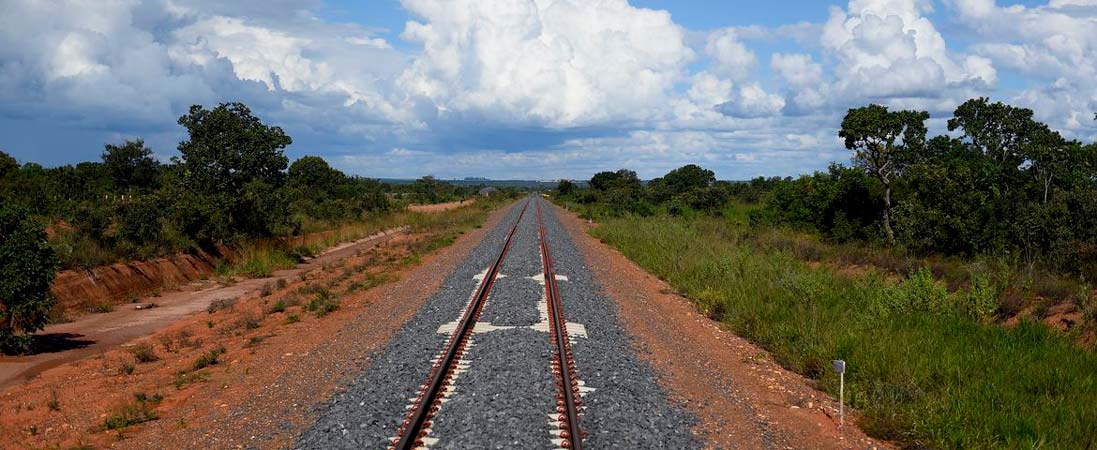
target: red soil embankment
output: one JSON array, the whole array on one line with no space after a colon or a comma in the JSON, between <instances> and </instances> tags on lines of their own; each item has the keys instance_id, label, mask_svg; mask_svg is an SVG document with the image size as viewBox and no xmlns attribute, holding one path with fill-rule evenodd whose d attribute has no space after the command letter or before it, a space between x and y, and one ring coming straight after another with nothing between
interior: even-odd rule
<instances>
[{"instance_id":1,"label":"red soil embankment","mask_svg":"<svg viewBox=\"0 0 1097 450\"><path fill-rule=\"evenodd\" d=\"M66 312L80 312L96 305L122 303L130 299L150 294L162 289L182 285L202 279L212 273L219 260L231 253L228 249L220 249L220 254L201 252L194 254L182 254L145 261L122 262L88 269L74 269L59 272L50 290L58 305Z\"/></svg>"}]
</instances>

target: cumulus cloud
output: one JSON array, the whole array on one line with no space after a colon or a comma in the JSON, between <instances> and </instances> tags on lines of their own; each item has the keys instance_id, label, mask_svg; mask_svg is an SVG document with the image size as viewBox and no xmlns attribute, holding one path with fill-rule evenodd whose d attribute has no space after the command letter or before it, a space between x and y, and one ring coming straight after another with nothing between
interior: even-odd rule
<instances>
[{"instance_id":1,"label":"cumulus cloud","mask_svg":"<svg viewBox=\"0 0 1097 450\"><path fill-rule=\"evenodd\" d=\"M97 157L100 140L145 137L160 151L169 151L182 136L174 121L189 105L241 100L267 121L284 126L298 142L289 153L321 153L345 170L377 176L466 175L542 177L584 176L608 168L635 167L647 178L692 161L711 166L724 178L805 172L848 157L833 132L846 108L872 101L899 108L927 109L939 116L970 96L993 94L1032 108L1053 126L1078 137L1097 135L1092 119L1097 96L1097 0L1053 0L1041 7L1000 6L993 0L943 0L956 24L970 28L963 41L951 42L930 19L934 2L927 0L852 0L843 8L832 8L826 22L688 30L673 21L669 12L634 7L626 0L401 0L410 17L399 37L383 36L364 25L325 20L323 0L218 1L208 0L58 0L4 0L0 21L0 130L67 130L91 151L79 157L56 158L64 163ZM0 140L24 160L58 147L60 131L38 139ZM1016 93L998 87L999 71L1021 75L1028 83ZM9 143L32 143L21 153Z\"/></svg>"},{"instance_id":2,"label":"cumulus cloud","mask_svg":"<svg viewBox=\"0 0 1097 450\"><path fill-rule=\"evenodd\" d=\"M757 82L740 87L732 99L716 107L719 111L729 116L743 118L767 117L778 114L785 105L785 100L779 95L767 93Z\"/></svg>"},{"instance_id":3,"label":"cumulus cloud","mask_svg":"<svg viewBox=\"0 0 1097 450\"><path fill-rule=\"evenodd\" d=\"M757 59L753 51L747 48L739 39L738 32L732 28L725 28L714 32L709 35L705 48L705 52L711 60L711 70L717 74L735 80L744 80L757 65Z\"/></svg>"},{"instance_id":4,"label":"cumulus cloud","mask_svg":"<svg viewBox=\"0 0 1097 450\"><path fill-rule=\"evenodd\" d=\"M1043 7L1028 8L1020 5L1000 6L993 0L949 0L949 4L957 14L959 20L979 35L981 41L972 46L972 51L1000 66L1014 71L1030 79L1043 81L1014 94L1010 100L1034 109L1037 117L1066 132L1069 137L1094 138L1097 134L1092 119L1097 105L1097 56L1097 0L1056 0Z\"/></svg>"},{"instance_id":5,"label":"cumulus cloud","mask_svg":"<svg viewBox=\"0 0 1097 450\"><path fill-rule=\"evenodd\" d=\"M771 58L771 69L788 84L795 87L801 87L817 85L822 81L822 66L814 61L811 55L805 54L790 54L774 53Z\"/></svg>"},{"instance_id":6,"label":"cumulus cloud","mask_svg":"<svg viewBox=\"0 0 1097 450\"><path fill-rule=\"evenodd\" d=\"M683 30L671 20L669 13L632 7L626 0L564 0L546 1L524 0L405 0L402 5L421 20L408 22L402 38L422 45L422 53L400 78L400 85L411 94L433 102L441 115L470 113L493 120L520 121L535 125L567 127L650 119L657 116L676 80L684 76L684 66L694 56L683 40Z\"/></svg>"},{"instance_id":7,"label":"cumulus cloud","mask_svg":"<svg viewBox=\"0 0 1097 450\"><path fill-rule=\"evenodd\" d=\"M932 11L932 3L924 0L851 0L846 10L832 7L822 38L822 43L825 50L836 57L835 70L835 94L848 98L935 97L955 94L957 90L986 89L994 86L997 81L997 73L988 59L979 56L955 54L948 49L943 37L926 15Z\"/></svg>"}]
</instances>

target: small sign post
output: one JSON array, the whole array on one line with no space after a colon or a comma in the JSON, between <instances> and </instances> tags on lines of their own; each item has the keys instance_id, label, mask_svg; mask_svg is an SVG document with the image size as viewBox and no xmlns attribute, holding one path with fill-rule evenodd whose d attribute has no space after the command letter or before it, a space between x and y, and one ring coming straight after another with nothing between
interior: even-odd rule
<instances>
[{"instance_id":1,"label":"small sign post","mask_svg":"<svg viewBox=\"0 0 1097 450\"><path fill-rule=\"evenodd\" d=\"M840 375L840 395L839 402L840 424L840 428L844 427L844 384L845 360L832 360L833 369Z\"/></svg>"}]
</instances>

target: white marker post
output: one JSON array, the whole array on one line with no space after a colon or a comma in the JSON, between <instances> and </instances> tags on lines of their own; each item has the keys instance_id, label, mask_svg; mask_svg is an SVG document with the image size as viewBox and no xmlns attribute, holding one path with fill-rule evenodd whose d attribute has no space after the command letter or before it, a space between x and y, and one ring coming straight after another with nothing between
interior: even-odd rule
<instances>
[{"instance_id":1,"label":"white marker post","mask_svg":"<svg viewBox=\"0 0 1097 450\"><path fill-rule=\"evenodd\" d=\"M845 360L832 360L833 369L840 375L840 395L839 402L840 424L840 428L844 427L844 384Z\"/></svg>"}]
</instances>

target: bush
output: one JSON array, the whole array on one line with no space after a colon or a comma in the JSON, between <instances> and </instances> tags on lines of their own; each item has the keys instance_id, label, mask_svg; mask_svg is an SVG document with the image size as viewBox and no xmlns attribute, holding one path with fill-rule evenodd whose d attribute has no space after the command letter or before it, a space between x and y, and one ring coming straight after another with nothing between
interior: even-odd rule
<instances>
[{"instance_id":1,"label":"bush","mask_svg":"<svg viewBox=\"0 0 1097 450\"><path fill-rule=\"evenodd\" d=\"M157 394L150 397L142 393L137 393L133 402L119 406L116 410L105 418L102 428L105 430L111 430L118 429L158 419L158 414L152 409L162 401L162 396Z\"/></svg>"},{"instance_id":2,"label":"bush","mask_svg":"<svg viewBox=\"0 0 1097 450\"><path fill-rule=\"evenodd\" d=\"M59 263L54 251L48 244L45 230L22 210L7 204L0 204L0 352L22 352L28 349L33 333L42 329L47 321L49 312L53 305L53 299L48 294L48 290L55 276Z\"/></svg>"}]
</instances>

